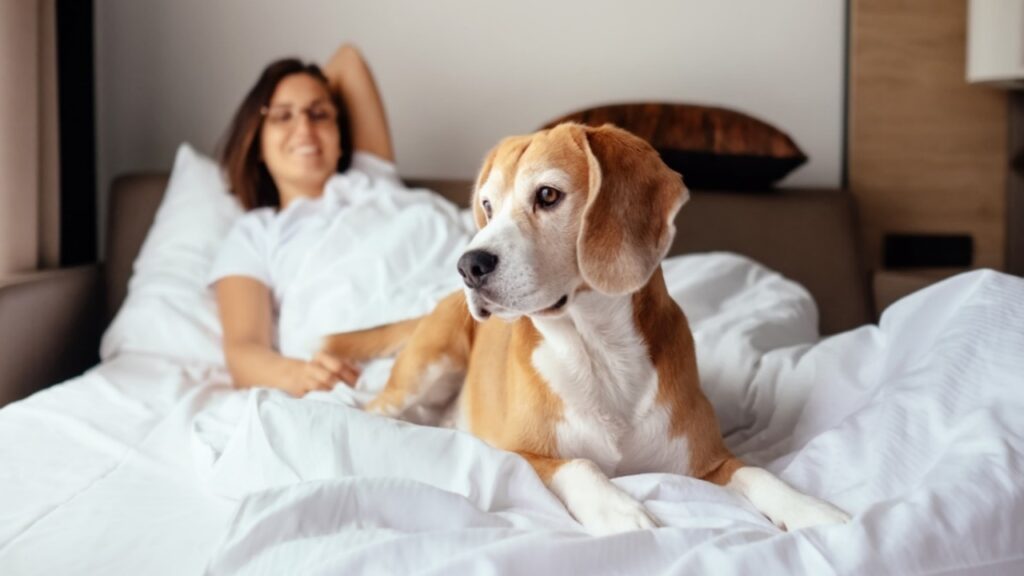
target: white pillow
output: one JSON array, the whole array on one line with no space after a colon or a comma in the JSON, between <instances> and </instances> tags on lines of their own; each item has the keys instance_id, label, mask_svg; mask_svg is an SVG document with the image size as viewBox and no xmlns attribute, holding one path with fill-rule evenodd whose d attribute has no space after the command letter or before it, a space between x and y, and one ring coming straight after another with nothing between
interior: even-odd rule
<instances>
[{"instance_id":1,"label":"white pillow","mask_svg":"<svg viewBox=\"0 0 1024 576\"><path fill-rule=\"evenodd\" d=\"M206 286L207 274L223 240L235 221L243 212L235 197L230 195L219 167L213 160L199 153L186 143L179 146L166 192L134 265L126 299L103 338L100 353L103 361L127 352L154 354L179 359L218 365L224 364L221 342L221 331L214 294Z\"/></svg>"}]
</instances>

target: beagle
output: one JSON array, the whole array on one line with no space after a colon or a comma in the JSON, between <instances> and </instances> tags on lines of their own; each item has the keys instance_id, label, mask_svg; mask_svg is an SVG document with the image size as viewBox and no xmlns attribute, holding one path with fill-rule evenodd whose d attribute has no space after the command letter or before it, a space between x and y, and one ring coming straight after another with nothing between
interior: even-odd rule
<instances>
[{"instance_id":1,"label":"beagle","mask_svg":"<svg viewBox=\"0 0 1024 576\"><path fill-rule=\"evenodd\" d=\"M472 208L479 230L457 264L466 288L448 297L419 322L328 337L325 350L349 358L391 352L404 343L385 389L366 407L368 411L427 424L449 423L526 459L573 516L590 532L600 534L655 527L659 522L646 508L610 481L609 476L654 472L685 474L738 491L779 528L788 529L849 521L849 516L829 503L800 493L764 469L745 465L726 449L713 409L700 388L693 339L684 313L669 295L659 266L674 239L674 217L689 196L680 176L667 167L648 143L618 127L563 124L547 131L504 139L488 154L476 182Z\"/></svg>"}]
</instances>

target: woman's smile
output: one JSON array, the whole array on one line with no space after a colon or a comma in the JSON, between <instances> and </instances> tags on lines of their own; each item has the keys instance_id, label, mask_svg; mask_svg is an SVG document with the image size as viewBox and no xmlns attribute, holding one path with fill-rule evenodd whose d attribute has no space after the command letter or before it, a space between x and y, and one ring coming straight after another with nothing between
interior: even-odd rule
<instances>
[{"instance_id":1,"label":"woman's smile","mask_svg":"<svg viewBox=\"0 0 1024 576\"><path fill-rule=\"evenodd\" d=\"M291 154L302 157L317 156L321 156L321 149L318 145L312 144L300 144L294 146L290 149Z\"/></svg>"}]
</instances>

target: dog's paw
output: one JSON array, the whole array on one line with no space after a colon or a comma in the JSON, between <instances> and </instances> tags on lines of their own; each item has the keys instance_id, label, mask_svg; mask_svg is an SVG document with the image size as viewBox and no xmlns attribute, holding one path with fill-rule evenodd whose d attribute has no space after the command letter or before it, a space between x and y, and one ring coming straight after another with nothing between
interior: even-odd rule
<instances>
[{"instance_id":1,"label":"dog's paw","mask_svg":"<svg viewBox=\"0 0 1024 576\"><path fill-rule=\"evenodd\" d=\"M568 510L587 531L595 535L605 535L637 530L656 528L659 524L652 514L640 503L612 483L593 462L585 460L575 460L565 464L556 472L552 486L565 504Z\"/></svg>"},{"instance_id":2,"label":"dog's paw","mask_svg":"<svg viewBox=\"0 0 1024 576\"><path fill-rule=\"evenodd\" d=\"M603 535L656 528L660 525L653 516L643 505L621 491L617 496L611 496L603 502L594 502L592 506L588 506L572 511L587 531L595 535Z\"/></svg>"},{"instance_id":3,"label":"dog's paw","mask_svg":"<svg viewBox=\"0 0 1024 576\"><path fill-rule=\"evenodd\" d=\"M820 499L799 492L765 469L751 466L744 466L735 471L727 486L747 497L756 508L777 526L784 530L794 530L807 527L845 523L850 521L850 515L831 504Z\"/></svg>"},{"instance_id":4,"label":"dog's paw","mask_svg":"<svg viewBox=\"0 0 1024 576\"><path fill-rule=\"evenodd\" d=\"M800 494L801 498L797 499L783 512L769 518L774 523L781 528L788 531L817 526L841 524L849 522L852 518L849 514L829 503L813 497Z\"/></svg>"}]
</instances>

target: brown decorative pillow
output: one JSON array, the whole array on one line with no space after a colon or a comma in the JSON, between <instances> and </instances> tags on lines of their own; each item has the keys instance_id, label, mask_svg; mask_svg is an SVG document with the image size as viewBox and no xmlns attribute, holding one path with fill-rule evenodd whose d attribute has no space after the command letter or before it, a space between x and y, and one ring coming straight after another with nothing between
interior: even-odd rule
<instances>
[{"instance_id":1,"label":"brown decorative pillow","mask_svg":"<svg viewBox=\"0 0 1024 576\"><path fill-rule=\"evenodd\" d=\"M660 153L666 164L681 174L688 187L695 189L767 189L806 161L807 157L787 134L767 123L742 113L724 108L681 104L635 103L594 107L569 114L547 123L541 128L549 128L563 122L572 121L594 126L612 123L645 139Z\"/></svg>"}]
</instances>

